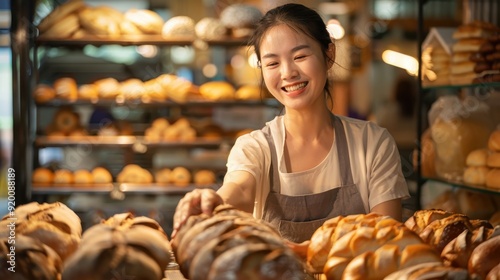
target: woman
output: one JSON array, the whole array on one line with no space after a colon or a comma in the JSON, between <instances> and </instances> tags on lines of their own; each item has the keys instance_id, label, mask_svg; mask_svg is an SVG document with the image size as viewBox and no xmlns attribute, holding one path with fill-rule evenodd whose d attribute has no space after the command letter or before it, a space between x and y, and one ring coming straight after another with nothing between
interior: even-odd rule
<instances>
[{"instance_id":1,"label":"woman","mask_svg":"<svg viewBox=\"0 0 500 280\"><path fill-rule=\"evenodd\" d=\"M222 203L227 203L254 214L256 218L263 219L276 226L284 238L294 244L309 240L314 231L326 220L334 216L375 212L402 220L401 200L410 196L402 173L399 155L395 143L386 130L372 123L333 115L329 107L331 99L326 72L334 65L335 47L320 16L313 10L299 4L287 4L271 10L261 19L251 40L260 63L264 83L270 92L285 107L284 114L276 117L261 130L254 131L237 139L228 157L227 172L223 184L216 192L209 189L197 189L187 194L178 204L174 218L173 237L188 217L202 212L211 213L214 207ZM298 248L306 248L308 242Z\"/></svg>"}]
</instances>

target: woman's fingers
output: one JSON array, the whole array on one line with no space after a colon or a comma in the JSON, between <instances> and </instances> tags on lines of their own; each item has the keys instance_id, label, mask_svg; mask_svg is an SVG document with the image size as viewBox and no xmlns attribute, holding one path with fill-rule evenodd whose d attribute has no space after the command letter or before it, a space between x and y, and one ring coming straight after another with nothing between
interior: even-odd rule
<instances>
[{"instance_id":1,"label":"woman's fingers","mask_svg":"<svg viewBox=\"0 0 500 280\"><path fill-rule=\"evenodd\" d=\"M187 220L189 216L196 215L203 213L210 215L213 211L215 207L223 203L222 198L212 189L195 189L184 196L179 202L176 208L174 216L174 223L173 227L172 238L174 237L180 228Z\"/></svg>"}]
</instances>

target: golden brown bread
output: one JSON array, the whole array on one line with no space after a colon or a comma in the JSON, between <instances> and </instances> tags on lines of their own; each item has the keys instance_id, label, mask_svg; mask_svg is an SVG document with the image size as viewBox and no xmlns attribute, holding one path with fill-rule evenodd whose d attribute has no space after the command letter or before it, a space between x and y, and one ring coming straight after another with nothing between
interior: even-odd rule
<instances>
[{"instance_id":1,"label":"golden brown bread","mask_svg":"<svg viewBox=\"0 0 500 280\"><path fill-rule=\"evenodd\" d=\"M32 176L32 182L38 184L52 184L54 181L54 175L53 171L48 168L41 167L34 169Z\"/></svg>"},{"instance_id":2,"label":"golden brown bread","mask_svg":"<svg viewBox=\"0 0 500 280\"><path fill-rule=\"evenodd\" d=\"M486 186L492 188L496 189L500 189L500 168L494 168L490 169L486 176Z\"/></svg>"},{"instance_id":3,"label":"golden brown bread","mask_svg":"<svg viewBox=\"0 0 500 280\"><path fill-rule=\"evenodd\" d=\"M199 91L201 95L209 100L230 100L235 98L235 94L236 90L235 90L234 86L227 82L221 81L210 81L212 82L207 82L203 84L199 87Z\"/></svg>"},{"instance_id":4,"label":"golden brown bread","mask_svg":"<svg viewBox=\"0 0 500 280\"><path fill-rule=\"evenodd\" d=\"M485 185L487 173L489 172L490 168L489 168L485 166L470 166L465 168L463 176L463 180L466 184L477 185Z\"/></svg>"},{"instance_id":5,"label":"golden brown bread","mask_svg":"<svg viewBox=\"0 0 500 280\"><path fill-rule=\"evenodd\" d=\"M155 12L150 10L142 9L131 9L126 11L124 15L125 20L129 21L139 28L144 34L161 34L162 28L164 23L162 18Z\"/></svg>"},{"instance_id":6,"label":"golden brown bread","mask_svg":"<svg viewBox=\"0 0 500 280\"><path fill-rule=\"evenodd\" d=\"M497 129L491 133L489 138L488 141L488 147L491 151L500 152L500 130Z\"/></svg>"},{"instance_id":7,"label":"golden brown bread","mask_svg":"<svg viewBox=\"0 0 500 280\"><path fill-rule=\"evenodd\" d=\"M469 260L468 266L468 270L470 274L474 275L478 275L481 279L485 279L488 273L496 266L500 263L500 234L485 241L480 244L473 250Z\"/></svg>"},{"instance_id":8,"label":"golden brown bread","mask_svg":"<svg viewBox=\"0 0 500 280\"><path fill-rule=\"evenodd\" d=\"M40 241L51 248L60 256L63 262L78 248L80 242L82 230L80 219L70 208L60 202L39 204L36 201L16 207L16 234L28 236ZM5 238L9 236L9 233L7 225L12 222L7 214L0 222L0 238Z\"/></svg>"},{"instance_id":9,"label":"golden brown bread","mask_svg":"<svg viewBox=\"0 0 500 280\"><path fill-rule=\"evenodd\" d=\"M2 264L0 271L0 279L23 280L56 280L60 279L63 267L61 259L57 253L49 247L45 245L41 242L30 237L22 235L16 235L14 239L0 238L0 261ZM13 239L16 243L11 243Z\"/></svg>"},{"instance_id":10,"label":"golden brown bread","mask_svg":"<svg viewBox=\"0 0 500 280\"><path fill-rule=\"evenodd\" d=\"M428 209L424 210L420 210L415 212L410 218L405 221L405 225L411 230L419 234L431 223L437 220L439 220L450 216L454 214L440 209Z\"/></svg>"},{"instance_id":11,"label":"golden brown bread","mask_svg":"<svg viewBox=\"0 0 500 280\"><path fill-rule=\"evenodd\" d=\"M470 152L467 156L466 161L466 165L469 166L486 166L486 162L489 154L489 150L485 148L480 148L482 149L477 149Z\"/></svg>"},{"instance_id":12,"label":"golden brown bread","mask_svg":"<svg viewBox=\"0 0 500 280\"><path fill-rule=\"evenodd\" d=\"M121 213L86 230L82 238L82 242L80 247L65 264L63 274L63 279L85 280L98 279L112 279L118 277L130 277L140 279L162 279L164 271L172 259L171 248L168 238L155 221L146 217L135 217L129 213Z\"/></svg>"},{"instance_id":13,"label":"golden brown bread","mask_svg":"<svg viewBox=\"0 0 500 280\"><path fill-rule=\"evenodd\" d=\"M473 231L467 230L464 231L454 239L446 245L441 253L441 257L446 265L456 267L467 268L470 256L475 248L480 244L489 238L493 232L493 228L488 228L483 226L478 228Z\"/></svg>"},{"instance_id":14,"label":"golden brown bread","mask_svg":"<svg viewBox=\"0 0 500 280\"><path fill-rule=\"evenodd\" d=\"M213 171L209 170L199 170L195 172L193 181L194 181L195 184L205 185L203 184L212 184L216 182L216 177Z\"/></svg>"},{"instance_id":15,"label":"golden brown bread","mask_svg":"<svg viewBox=\"0 0 500 280\"><path fill-rule=\"evenodd\" d=\"M85 2L81 0L70 0L59 6L58 6L50 13L44 18L43 18L38 26L39 32L43 33L53 26L58 23L69 15L85 7Z\"/></svg>"},{"instance_id":16,"label":"golden brown bread","mask_svg":"<svg viewBox=\"0 0 500 280\"><path fill-rule=\"evenodd\" d=\"M33 94L36 102L43 103L48 102L52 100L56 97L56 93L53 87L49 85L43 84L38 84L35 88L35 89Z\"/></svg>"},{"instance_id":17,"label":"golden brown bread","mask_svg":"<svg viewBox=\"0 0 500 280\"><path fill-rule=\"evenodd\" d=\"M85 169L81 169L74 171L74 183L79 184L92 184L93 182L93 177L90 171L89 171Z\"/></svg>"},{"instance_id":18,"label":"golden brown bread","mask_svg":"<svg viewBox=\"0 0 500 280\"><path fill-rule=\"evenodd\" d=\"M73 184L74 182L74 175L72 171L65 169L59 169L54 171L54 183L57 184Z\"/></svg>"},{"instance_id":19,"label":"golden brown bread","mask_svg":"<svg viewBox=\"0 0 500 280\"><path fill-rule=\"evenodd\" d=\"M92 170L91 174L92 173L93 182L97 184L112 183L113 181L112 175L111 174L106 168L102 167L96 167Z\"/></svg>"},{"instance_id":20,"label":"golden brown bread","mask_svg":"<svg viewBox=\"0 0 500 280\"><path fill-rule=\"evenodd\" d=\"M80 127L80 120L79 115L75 112L74 112L69 108L60 108L56 113L53 121L55 130L59 131L65 134L67 134L76 129Z\"/></svg>"},{"instance_id":21,"label":"golden brown bread","mask_svg":"<svg viewBox=\"0 0 500 280\"><path fill-rule=\"evenodd\" d=\"M493 168L500 168L500 152L492 152L494 153L490 153L487 159L487 166Z\"/></svg>"},{"instance_id":22,"label":"golden brown bread","mask_svg":"<svg viewBox=\"0 0 500 280\"><path fill-rule=\"evenodd\" d=\"M417 280L440 279L459 279L466 280L470 278L466 269L452 267L444 265L440 262L427 262L408 267L397 271L392 273L383 279L388 280L398 280L402 279L411 280Z\"/></svg>"},{"instance_id":23,"label":"golden brown bread","mask_svg":"<svg viewBox=\"0 0 500 280\"><path fill-rule=\"evenodd\" d=\"M444 247L451 241L459 235L466 229L472 229L472 226L467 216L460 214L454 214L450 216L442 219L440 219L435 221L429 224L419 235L425 243L432 245L440 254Z\"/></svg>"}]
</instances>

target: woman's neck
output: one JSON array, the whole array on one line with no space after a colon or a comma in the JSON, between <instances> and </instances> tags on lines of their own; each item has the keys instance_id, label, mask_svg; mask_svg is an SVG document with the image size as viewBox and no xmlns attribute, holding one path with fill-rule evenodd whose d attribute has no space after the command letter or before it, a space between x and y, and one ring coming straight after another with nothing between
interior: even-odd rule
<instances>
[{"instance_id":1,"label":"woman's neck","mask_svg":"<svg viewBox=\"0 0 500 280\"><path fill-rule=\"evenodd\" d=\"M302 111L286 110L284 117L284 122L287 136L290 133L295 139L300 138L306 141L312 141L319 138L326 133L330 134L333 129L333 125L331 116L331 112L325 107L324 110L308 111L306 112Z\"/></svg>"}]
</instances>

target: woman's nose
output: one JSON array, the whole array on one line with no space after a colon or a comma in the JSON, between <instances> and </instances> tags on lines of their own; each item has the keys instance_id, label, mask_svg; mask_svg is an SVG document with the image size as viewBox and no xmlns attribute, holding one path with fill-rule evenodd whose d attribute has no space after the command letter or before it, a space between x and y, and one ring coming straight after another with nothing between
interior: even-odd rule
<instances>
[{"instance_id":1,"label":"woman's nose","mask_svg":"<svg viewBox=\"0 0 500 280\"><path fill-rule=\"evenodd\" d=\"M298 77L299 73L294 63L288 62L284 63L282 63L281 72L281 76L283 80L289 80Z\"/></svg>"}]
</instances>

